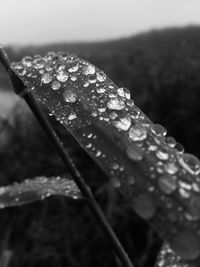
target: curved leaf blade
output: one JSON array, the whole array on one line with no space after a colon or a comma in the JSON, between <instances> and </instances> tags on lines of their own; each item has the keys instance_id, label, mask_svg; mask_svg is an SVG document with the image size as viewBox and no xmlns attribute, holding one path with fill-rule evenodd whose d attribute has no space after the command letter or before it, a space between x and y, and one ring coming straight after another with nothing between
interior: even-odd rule
<instances>
[{"instance_id":1,"label":"curved leaf blade","mask_svg":"<svg viewBox=\"0 0 200 267\"><path fill-rule=\"evenodd\" d=\"M11 185L0 187L0 209L26 204L47 198L54 195L60 195L75 199L81 198L81 194L75 183L69 179L59 177L52 177L46 178L48 177L40 176L42 177L37 177L33 179L27 179L20 183L15 183Z\"/></svg>"},{"instance_id":2,"label":"curved leaf blade","mask_svg":"<svg viewBox=\"0 0 200 267\"><path fill-rule=\"evenodd\" d=\"M175 139L171 137L166 137L166 129L160 125L154 123L135 105L127 89L118 87L100 70L86 61L62 52L55 53L51 52L45 56L32 58L28 57L23 58L21 62L13 63L12 68L34 95L47 106L49 110L72 134L93 159L98 163L128 200L136 213L150 223L164 239L168 241L176 253L188 261L200 261L200 234L199 230L200 212L200 162L195 156L188 154L177 148Z\"/></svg>"}]
</instances>

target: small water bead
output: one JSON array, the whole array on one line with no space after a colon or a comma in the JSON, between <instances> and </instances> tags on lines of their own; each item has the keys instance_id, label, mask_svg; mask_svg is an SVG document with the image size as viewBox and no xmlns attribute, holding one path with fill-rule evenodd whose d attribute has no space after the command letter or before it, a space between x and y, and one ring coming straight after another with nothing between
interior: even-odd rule
<instances>
[{"instance_id":1,"label":"small water bead","mask_svg":"<svg viewBox=\"0 0 200 267\"><path fill-rule=\"evenodd\" d=\"M68 120L71 120L69 121L76 119L77 118L77 114L76 113L72 113L68 116Z\"/></svg>"},{"instance_id":2,"label":"small water bead","mask_svg":"<svg viewBox=\"0 0 200 267\"><path fill-rule=\"evenodd\" d=\"M125 105L124 101L118 98L110 98L112 99L108 100L107 105L108 108L112 110L120 110L124 109Z\"/></svg>"},{"instance_id":3,"label":"small water bead","mask_svg":"<svg viewBox=\"0 0 200 267\"><path fill-rule=\"evenodd\" d=\"M23 65L27 67L31 67L32 65L32 61L33 61L32 57L28 56L24 56L26 57L23 57L22 61Z\"/></svg>"},{"instance_id":4,"label":"small water bead","mask_svg":"<svg viewBox=\"0 0 200 267\"><path fill-rule=\"evenodd\" d=\"M68 89L64 91L63 96L64 100L69 103L75 103L77 99L77 96L73 90L70 90Z\"/></svg>"},{"instance_id":5,"label":"small water bead","mask_svg":"<svg viewBox=\"0 0 200 267\"><path fill-rule=\"evenodd\" d=\"M45 84L49 83L53 80L53 76L49 73L44 73L41 78L41 82Z\"/></svg>"},{"instance_id":6,"label":"small water bead","mask_svg":"<svg viewBox=\"0 0 200 267\"><path fill-rule=\"evenodd\" d=\"M177 186L177 182L176 178L170 175L165 175L161 176L158 180L158 185L161 191L165 193L166 194L170 194L174 192L176 190Z\"/></svg>"},{"instance_id":7,"label":"small water bead","mask_svg":"<svg viewBox=\"0 0 200 267\"><path fill-rule=\"evenodd\" d=\"M116 188L120 188L121 187L121 183L119 179L115 177L112 177L110 181L112 186Z\"/></svg>"},{"instance_id":8,"label":"small water bead","mask_svg":"<svg viewBox=\"0 0 200 267\"><path fill-rule=\"evenodd\" d=\"M133 143L129 145L126 150L126 153L129 158L130 159L134 161L140 161L142 160L144 155L142 149L134 144Z\"/></svg>"},{"instance_id":9,"label":"small water bead","mask_svg":"<svg viewBox=\"0 0 200 267\"><path fill-rule=\"evenodd\" d=\"M189 232L188 231L184 231L182 232L177 234L171 242L171 247L176 254L186 260L193 260L197 258L200 254L200 244L197 235Z\"/></svg>"},{"instance_id":10,"label":"small water bead","mask_svg":"<svg viewBox=\"0 0 200 267\"><path fill-rule=\"evenodd\" d=\"M96 92L100 94L105 92L107 90L103 87L99 87L95 90L98 91Z\"/></svg>"},{"instance_id":11,"label":"small water bead","mask_svg":"<svg viewBox=\"0 0 200 267\"><path fill-rule=\"evenodd\" d=\"M158 147L156 145L150 144L149 143L148 150L151 151L156 151Z\"/></svg>"},{"instance_id":12,"label":"small water bead","mask_svg":"<svg viewBox=\"0 0 200 267\"><path fill-rule=\"evenodd\" d=\"M177 142L175 146L175 149L177 149L177 152L180 154L184 153L184 148L182 144Z\"/></svg>"},{"instance_id":13,"label":"small water bead","mask_svg":"<svg viewBox=\"0 0 200 267\"><path fill-rule=\"evenodd\" d=\"M44 67L46 71L52 71L54 67L54 66L53 62L48 61L45 65Z\"/></svg>"},{"instance_id":14,"label":"small water bead","mask_svg":"<svg viewBox=\"0 0 200 267\"><path fill-rule=\"evenodd\" d=\"M92 84L96 83L97 80L96 75L88 75L88 81L91 85Z\"/></svg>"},{"instance_id":15,"label":"small water bead","mask_svg":"<svg viewBox=\"0 0 200 267\"><path fill-rule=\"evenodd\" d=\"M178 168L177 164L176 166L174 162L169 162L165 164L164 167L165 171L170 174L174 174L177 173L178 169Z\"/></svg>"},{"instance_id":16,"label":"small water bead","mask_svg":"<svg viewBox=\"0 0 200 267\"><path fill-rule=\"evenodd\" d=\"M113 120L117 118L118 116L119 115L115 112L111 112L109 116L111 120L112 119Z\"/></svg>"},{"instance_id":17,"label":"small water bead","mask_svg":"<svg viewBox=\"0 0 200 267\"><path fill-rule=\"evenodd\" d=\"M101 107L103 108L98 108L98 110L101 114L102 113L106 111L106 107Z\"/></svg>"},{"instance_id":18,"label":"small water bead","mask_svg":"<svg viewBox=\"0 0 200 267\"><path fill-rule=\"evenodd\" d=\"M183 154L178 158L179 162L183 168L191 174L194 175L198 175L200 172L200 162L198 158L193 155L188 153L185 153Z\"/></svg>"},{"instance_id":19,"label":"small water bead","mask_svg":"<svg viewBox=\"0 0 200 267\"><path fill-rule=\"evenodd\" d=\"M150 129L153 134L160 136L165 136L167 132L167 131L162 125L158 124L154 124L150 126Z\"/></svg>"},{"instance_id":20,"label":"small water bead","mask_svg":"<svg viewBox=\"0 0 200 267\"><path fill-rule=\"evenodd\" d=\"M70 76L71 81L76 81L78 77L76 76L78 75L72 74Z\"/></svg>"},{"instance_id":21,"label":"small water bead","mask_svg":"<svg viewBox=\"0 0 200 267\"><path fill-rule=\"evenodd\" d=\"M113 125L119 129L119 130L126 131L130 128L131 124L131 118L128 116L124 116L126 117L119 118L119 120L117 121L115 121L114 120Z\"/></svg>"},{"instance_id":22,"label":"small water bead","mask_svg":"<svg viewBox=\"0 0 200 267\"><path fill-rule=\"evenodd\" d=\"M35 69L42 69L44 67L45 63L46 63L44 59L40 57L39 59L39 57L37 58L33 61L33 65Z\"/></svg>"},{"instance_id":23,"label":"small water bead","mask_svg":"<svg viewBox=\"0 0 200 267\"><path fill-rule=\"evenodd\" d=\"M187 190L183 188L179 188L179 192L182 198L189 198L190 196L190 192Z\"/></svg>"},{"instance_id":24,"label":"small water bead","mask_svg":"<svg viewBox=\"0 0 200 267\"><path fill-rule=\"evenodd\" d=\"M156 210L153 199L152 198L150 194L151 193L143 193L133 198L133 208L136 213L141 217L144 219L148 219L152 218L156 211Z\"/></svg>"},{"instance_id":25,"label":"small water bead","mask_svg":"<svg viewBox=\"0 0 200 267\"><path fill-rule=\"evenodd\" d=\"M78 63L76 62L74 62L68 70L71 74L72 73L78 71L79 67Z\"/></svg>"},{"instance_id":26,"label":"small water bead","mask_svg":"<svg viewBox=\"0 0 200 267\"><path fill-rule=\"evenodd\" d=\"M135 124L135 125L130 128L129 133L129 138L133 140L134 141L141 141L147 138L147 132L146 128L142 125L138 123Z\"/></svg>"},{"instance_id":27,"label":"small water bead","mask_svg":"<svg viewBox=\"0 0 200 267\"><path fill-rule=\"evenodd\" d=\"M187 209L187 210L191 216L191 220L195 221L200 219L200 197L196 196L194 196L194 197L190 199Z\"/></svg>"},{"instance_id":28,"label":"small water bead","mask_svg":"<svg viewBox=\"0 0 200 267\"><path fill-rule=\"evenodd\" d=\"M104 82L106 80L106 76L104 72L102 71L98 71L96 74L97 80L100 82Z\"/></svg>"},{"instance_id":29,"label":"small water bead","mask_svg":"<svg viewBox=\"0 0 200 267\"><path fill-rule=\"evenodd\" d=\"M68 75L66 71L62 70L58 72L56 76L57 80L59 80L61 82L66 82L68 79Z\"/></svg>"},{"instance_id":30,"label":"small water bead","mask_svg":"<svg viewBox=\"0 0 200 267\"><path fill-rule=\"evenodd\" d=\"M84 81L83 83L83 87L85 87L85 88L89 86L90 85L88 81Z\"/></svg>"},{"instance_id":31,"label":"small water bead","mask_svg":"<svg viewBox=\"0 0 200 267\"><path fill-rule=\"evenodd\" d=\"M168 160L169 159L169 155L166 149L162 148L160 149L156 152L156 156L161 160Z\"/></svg>"},{"instance_id":32,"label":"small water bead","mask_svg":"<svg viewBox=\"0 0 200 267\"><path fill-rule=\"evenodd\" d=\"M136 179L135 178L133 175L128 175L126 178L127 183L130 185L136 184L135 183Z\"/></svg>"},{"instance_id":33,"label":"small water bead","mask_svg":"<svg viewBox=\"0 0 200 267\"><path fill-rule=\"evenodd\" d=\"M129 99L130 99L131 95L130 96L130 91L127 89L123 87L119 88L117 90L118 95L124 98Z\"/></svg>"},{"instance_id":34,"label":"small water bead","mask_svg":"<svg viewBox=\"0 0 200 267\"><path fill-rule=\"evenodd\" d=\"M176 141L174 137L168 136L167 136L165 140L168 145L173 148L174 146L175 148L176 142Z\"/></svg>"},{"instance_id":35,"label":"small water bead","mask_svg":"<svg viewBox=\"0 0 200 267\"><path fill-rule=\"evenodd\" d=\"M86 75L91 75L95 74L96 71L95 66L92 65L91 64L83 66L82 71L83 74Z\"/></svg>"},{"instance_id":36,"label":"small water bead","mask_svg":"<svg viewBox=\"0 0 200 267\"><path fill-rule=\"evenodd\" d=\"M61 87L61 85L58 81L54 80L51 84L51 88L54 90L59 90Z\"/></svg>"}]
</instances>

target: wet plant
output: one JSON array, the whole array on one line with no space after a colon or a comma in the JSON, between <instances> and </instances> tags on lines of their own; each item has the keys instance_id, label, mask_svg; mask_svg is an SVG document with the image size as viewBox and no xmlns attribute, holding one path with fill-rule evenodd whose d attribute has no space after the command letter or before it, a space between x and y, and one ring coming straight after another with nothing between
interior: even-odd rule
<instances>
[{"instance_id":1,"label":"wet plant","mask_svg":"<svg viewBox=\"0 0 200 267\"><path fill-rule=\"evenodd\" d=\"M120 191L124 198L130 203L135 212L149 223L170 246L177 255L193 266L198 266L200 257L200 235L199 231L200 209L200 199L199 195L200 187L200 161L195 156L184 152L184 148L172 137L168 136L165 128L158 124L154 124L135 104L128 89L119 87L110 80L106 74L88 62L73 55L61 52L56 53L51 52L46 55L32 58L28 56L24 57L21 62L12 63L12 69L7 68L17 92L21 94L36 113L36 106L32 95L46 106L51 114L74 136L85 151L89 154L108 176L114 188ZM158 267L165 266L166 260L162 260L158 263ZM45 120L37 115L43 125L45 124Z\"/></svg>"}]
</instances>

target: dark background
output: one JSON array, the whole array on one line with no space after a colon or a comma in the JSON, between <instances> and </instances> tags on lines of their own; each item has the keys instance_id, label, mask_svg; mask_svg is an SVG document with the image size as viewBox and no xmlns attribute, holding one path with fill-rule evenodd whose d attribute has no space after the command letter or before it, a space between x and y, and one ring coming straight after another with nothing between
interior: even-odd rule
<instances>
[{"instance_id":1,"label":"dark background","mask_svg":"<svg viewBox=\"0 0 200 267\"><path fill-rule=\"evenodd\" d=\"M103 70L118 85L130 89L132 97L137 105L148 115L153 122L163 124L168 130L168 134L173 136L184 145L186 151L200 157L200 38L200 27L189 27L185 28L169 29L159 31L154 31L129 38L109 42L93 43L48 45L39 47L29 46L17 50L12 47L6 48L11 61L20 60L22 56L27 55L44 54L49 51L63 51L72 52L89 61ZM64 267L115 266L115 257L106 239L85 204L80 201L67 200L63 197L52 197L44 201L18 207L5 209L0 211L0 258L7 249L13 254L9 266L20 267ZM0 145L1 185L5 185L28 178L33 178L39 175L62 175L66 172L49 141L28 109L21 100L6 119L1 118L0 139ZM146 223L135 215L131 208L131 203L125 203L122 197L111 188L105 175L58 123L51 119L54 126L61 136L87 182L92 188L97 198L109 220L136 266L147 267L152 266L161 244L159 237L148 227ZM12 91L6 73L0 68L0 84L3 91Z\"/></svg>"}]
</instances>

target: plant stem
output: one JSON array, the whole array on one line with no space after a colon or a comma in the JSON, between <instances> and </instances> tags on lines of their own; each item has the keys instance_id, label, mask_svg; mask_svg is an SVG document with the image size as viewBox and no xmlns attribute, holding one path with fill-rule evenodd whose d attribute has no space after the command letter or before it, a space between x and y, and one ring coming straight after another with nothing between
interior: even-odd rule
<instances>
[{"instance_id":1,"label":"plant stem","mask_svg":"<svg viewBox=\"0 0 200 267\"><path fill-rule=\"evenodd\" d=\"M15 93L23 97L30 108L38 120L41 126L49 137L51 141L54 145L57 152L79 188L83 195L88 201L89 206L99 224L115 250L116 254L125 267L134 267L126 252L115 233L111 227L99 205L90 189L85 182L81 174L75 165L72 159L60 140L55 131L39 107L37 103L30 92L27 91L25 86L18 76L14 72L10 67L9 61L4 51L0 47L0 60L4 66L10 77Z\"/></svg>"}]
</instances>

